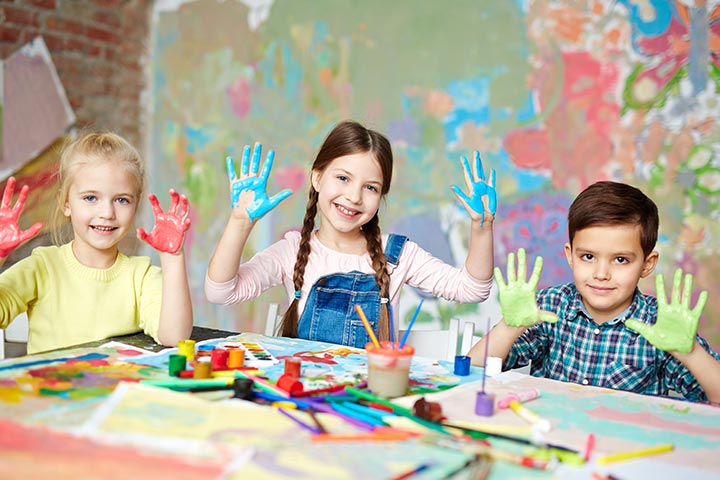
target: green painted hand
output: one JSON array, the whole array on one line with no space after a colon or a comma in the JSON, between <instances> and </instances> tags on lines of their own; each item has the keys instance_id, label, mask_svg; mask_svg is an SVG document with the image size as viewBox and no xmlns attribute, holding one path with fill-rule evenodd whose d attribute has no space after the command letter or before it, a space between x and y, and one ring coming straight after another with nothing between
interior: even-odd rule
<instances>
[{"instance_id":1,"label":"green painted hand","mask_svg":"<svg viewBox=\"0 0 720 480\"><path fill-rule=\"evenodd\" d=\"M494 268L494 277L498 285L501 310L506 324L514 327L531 326L541 321L555 323L558 319L555 314L538 310L536 299L536 290L538 285L543 264L543 259L540 255L536 259L530 280L526 282L526 255L525 250L521 248L517 252L518 265L516 274L515 263L515 253L508 254L507 279L507 285L499 268Z\"/></svg>"},{"instance_id":2,"label":"green painted hand","mask_svg":"<svg viewBox=\"0 0 720 480\"><path fill-rule=\"evenodd\" d=\"M657 322L652 326L631 318L624 323L627 327L637 332L650 342L654 347L667 352L690 353L695 340L699 319L708 297L707 291L701 291L696 307L690 310L690 303L693 278L692 274L685 274L683 287L681 290L682 269L677 269L674 275L671 302L667 304L663 275L656 276L656 288L658 305Z\"/></svg>"}]
</instances>

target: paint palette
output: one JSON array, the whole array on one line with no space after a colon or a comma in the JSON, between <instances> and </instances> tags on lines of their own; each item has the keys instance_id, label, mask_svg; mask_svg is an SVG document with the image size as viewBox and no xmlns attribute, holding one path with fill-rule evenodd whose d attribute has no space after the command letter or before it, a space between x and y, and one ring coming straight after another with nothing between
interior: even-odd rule
<instances>
[{"instance_id":1,"label":"paint palette","mask_svg":"<svg viewBox=\"0 0 720 480\"><path fill-rule=\"evenodd\" d=\"M227 347L239 347L245 350L244 366L247 367L259 367L258 368L270 366L279 363L278 359L260 344L253 342L243 341L241 342L225 342L220 346Z\"/></svg>"}]
</instances>

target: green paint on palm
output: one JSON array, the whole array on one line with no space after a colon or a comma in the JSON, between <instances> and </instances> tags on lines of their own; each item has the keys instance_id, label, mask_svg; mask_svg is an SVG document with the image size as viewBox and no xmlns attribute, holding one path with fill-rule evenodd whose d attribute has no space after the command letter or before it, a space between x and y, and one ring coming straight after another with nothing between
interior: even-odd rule
<instances>
[{"instance_id":1,"label":"green paint on palm","mask_svg":"<svg viewBox=\"0 0 720 480\"><path fill-rule=\"evenodd\" d=\"M667 352L690 353L695 340L700 316L707 300L707 291L700 292L696 308L690 309L690 300L692 296L692 286L693 278L692 274L686 274L681 288L683 278L681 269L676 269L674 276L670 303L667 302L663 276L659 274L656 278L656 286L658 305L657 322L652 326L631 318L624 323L627 327L637 332L657 348Z\"/></svg>"},{"instance_id":2,"label":"green paint on palm","mask_svg":"<svg viewBox=\"0 0 720 480\"><path fill-rule=\"evenodd\" d=\"M541 321L547 321L553 323L557 322L557 316L539 310L536 301L536 293L543 264L543 259L540 255L536 258L530 279L526 282L526 255L525 250L521 248L517 254L518 265L516 271L515 264L515 253L508 254L507 275L507 284L503 278L502 273L498 267L494 269L494 276L499 288L499 299L504 320L507 325L515 327L531 326Z\"/></svg>"}]
</instances>

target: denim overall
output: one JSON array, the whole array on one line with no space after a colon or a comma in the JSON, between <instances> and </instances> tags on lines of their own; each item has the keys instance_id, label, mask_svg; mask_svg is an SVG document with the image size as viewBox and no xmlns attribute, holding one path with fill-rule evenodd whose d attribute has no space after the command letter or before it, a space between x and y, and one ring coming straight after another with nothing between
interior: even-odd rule
<instances>
[{"instance_id":1,"label":"denim overall","mask_svg":"<svg viewBox=\"0 0 720 480\"><path fill-rule=\"evenodd\" d=\"M381 305L378 285L374 274L353 271L346 273L334 273L319 278L311 289L303 311L298 322L298 338L307 339L363 348L370 340L366 330L354 307L355 303L361 306L373 330L377 335L377 326ZM400 254L407 240L406 236L390 234L384 251L390 274L397 265Z\"/></svg>"}]
</instances>

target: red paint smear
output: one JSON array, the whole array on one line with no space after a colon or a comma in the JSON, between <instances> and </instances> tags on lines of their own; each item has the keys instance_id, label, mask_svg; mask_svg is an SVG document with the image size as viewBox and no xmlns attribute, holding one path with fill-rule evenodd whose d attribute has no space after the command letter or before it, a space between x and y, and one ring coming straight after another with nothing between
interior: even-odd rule
<instances>
[{"instance_id":1,"label":"red paint smear","mask_svg":"<svg viewBox=\"0 0 720 480\"><path fill-rule=\"evenodd\" d=\"M4 479L52 478L57 479L69 479L86 478L90 474L93 478L114 479L151 478L171 478L177 480L204 480L219 477L223 470L222 465L213 465L205 458L202 465L188 463L181 458L149 453L131 447L104 445L94 441L41 427L24 425L6 420L0 420L0 452L0 470Z\"/></svg>"},{"instance_id":2,"label":"red paint smear","mask_svg":"<svg viewBox=\"0 0 720 480\"><path fill-rule=\"evenodd\" d=\"M720 437L720 428L705 427L678 421L673 421L665 419L653 414L624 413L605 407L598 407L587 412L590 417L626 424L631 424L640 426L653 428L665 431L675 431L694 435L713 436Z\"/></svg>"},{"instance_id":3,"label":"red paint smear","mask_svg":"<svg viewBox=\"0 0 720 480\"><path fill-rule=\"evenodd\" d=\"M249 113L251 104L250 99L250 87L246 79L240 76L233 84L226 88L226 92L233 112L238 117L243 118Z\"/></svg>"},{"instance_id":4,"label":"red paint smear","mask_svg":"<svg viewBox=\"0 0 720 480\"><path fill-rule=\"evenodd\" d=\"M124 349L122 350L117 350L118 353L122 355L129 356L136 356L143 355L143 352L131 349Z\"/></svg>"}]
</instances>

